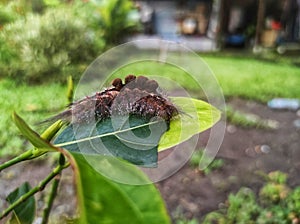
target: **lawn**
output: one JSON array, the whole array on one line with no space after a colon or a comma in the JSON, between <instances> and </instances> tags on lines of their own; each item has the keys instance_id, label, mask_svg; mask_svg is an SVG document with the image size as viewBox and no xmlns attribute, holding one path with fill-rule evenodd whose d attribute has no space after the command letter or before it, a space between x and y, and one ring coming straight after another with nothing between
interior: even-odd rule
<instances>
[{"instance_id":1,"label":"lawn","mask_svg":"<svg viewBox=\"0 0 300 224\"><path fill-rule=\"evenodd\" d=\"M274 97L300 98L300 68L289 64L290 63L277 63L267 62L249 58L219 57L204 57L204 59L210 67L218 79L221 86L226 97L236 96L247 99L250 99L262 102L266 102Z\"/></svg>"},{"instance_id":2,"label":"lawn","mask_svg":"<svg viewBox=\"0 0 300 224\"><path fill-rule=\"evenodd\" d=\"M29 147L29 144L24 144L24 139L20 138L19 133L12 121L11 116L13 111L16 111L21 116L36 130L41 131L44 127L35 123L37 123L61 110L67 104L66 87L62 85L54 83L51 83L38 86L16 85L12 80L2 79L0 82L0 104L1 108L0 125L0 155L13 155L17 153L22 149Z\"/></svg>"},{"instance_id":3,"label":"lawn","mask_svg":"<svg viewBox=\"0 0 300 224\"><path fill-rule=\"evenodd\" d=\"M226 97L239 97L253 100L265 103L274 97L282 97L299 98L300 94L300 69L287 63L281 62L279 63L265 62L252 58L247 58L228 56L224 57L220 56L216 56L204 55L202 58L208 65L218 80ZM2 112L0 119L0 147L1 145L0 155L16 154L20 149L28 147L18 135L18 132L11 120L11 113L14 111L18 112L34 129L39 131L43 128L34 124L60 111L67 103L66 90L66 86L54 82L37 86L17 85L11 80L5 79L0 80L0 104ZM174 66L170 65L161 66L161 64L155 64L147 62L136 64L131 64L120 69L116 74L123 76L130 73L132 74L157 75L163 74L180 84L187 89L195 89L197 85L188 77L186 72Z\"/></svg>"},{"instance_id":4,"label":"lawn","mask_svg":"<svg viewBox=\"0 0 300 224\"><path fill-rule=\"evenodd\" d=\"M245 99L249 99L265 103L269 100L275 97L298 98L300 97L300 67L292 66L290 63L284 62L275 63L258 60L254 58L247 58L228 56L214 56L204 55L202 58L219 82L225 96L226 97L240 97ZM192 90L197 90L197 85L186 72L175 66L169 65L162 65L161 63L147 62L135 63L124 67L115 73L124 76L130 73L136 74L159 75L164 74L162 75L175 81L185 88ZM202 63L199 63L199 70L203 69L205 73L207 69ZM193 64L190 66L198 66Z\"/></svg>"}]
</instances>

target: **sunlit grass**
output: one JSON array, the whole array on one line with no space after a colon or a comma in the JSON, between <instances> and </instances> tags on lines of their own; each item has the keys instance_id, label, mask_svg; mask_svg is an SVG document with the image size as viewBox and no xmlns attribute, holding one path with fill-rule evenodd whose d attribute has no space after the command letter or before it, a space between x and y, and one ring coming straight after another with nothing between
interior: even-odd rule
<instances>
[{"instance_id":1,"label":"sunlit grass","mask_svg":"<svg viewBox=\"0 0 300 224\"><path fill-rule=\"evenodd\" d=\"M214 56L204 55L202 58L218 81L224 93L225 97L240 97L245 99L249 99L265 103L269 100L275 97L298 98L300 97L300 68L292 65L289 63L279 62L275 63L258 60L254 58L247 58L227 56ZM187 72L173 65L146 61L127 65L115 72L115 76L125 76L128 74L155 76L162 76L170 79L178 83L183 87L190 90L195 90L199 91L201 89L193 79L189 76ZM203 71L207 73L207 69L200 59L198 65L196 60L189 66L199 67L199 72ZM172 86L165 85L164 88L172 88ZM201 85L205 85L205 83L200 83ZM182 57L184 61L184 54Z\"/></svg>"},{"instance_id":2,"label":"sunlit grass","mask_svg":"<svg viewBox=\"0 0 300 224\"><path fill-rule=\"evenodd\" d=\"M15 111L35 130L41 131L43 127L34 124L45 119L61 110L67 103L66 94L66 87L59 84L51 83L53 84L46 84L38 86L17 85L11 80L0 80L0 105L1 109L0 122L0 155L14 154L29 147L24 138L20 137L19 131L18 131L11 118L12 112Z\"/></svg>"},{"instance_id":3,"label":"sunlit grass","mask_svg":"<svg viewBox=\"0 0 300 224\"><path fill-rule=\"evenodd\" d=\"M232 97L234 96L258 101L265 102L275 97L300 98L300 67L292 66L286 63L275 63L260 61L255 59L243 58L221 57L212 57L206 56L204 59L210 67L217 78L221 86L226 97Z\"/></svg>"}]
</instances>

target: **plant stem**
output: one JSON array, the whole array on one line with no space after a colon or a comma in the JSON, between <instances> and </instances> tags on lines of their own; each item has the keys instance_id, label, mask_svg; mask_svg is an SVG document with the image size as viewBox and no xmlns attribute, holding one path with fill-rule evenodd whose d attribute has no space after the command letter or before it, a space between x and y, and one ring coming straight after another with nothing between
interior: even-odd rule
<instances>
[{"instance_id":1,"label":"plant stem","mask_svg":"<svg viewBox=\"0 0 300 224\"><path fill-rule=\"evenodd\" d=\"M57 175L64 169L69 166L69 163L64 164L66 165L62 165L60 164L54 168L50 174L35 187L33 188L25 194L20 197L20 198L13 203L5 210L4 210L0 216L0 220L6 216L17 206L38 192L43 190L48 183Z\"/></svg>"},{"instance_id":2,"label":"plant stem","mask_svg":"<svg viewBox=\"0 0 300 224\"><path fill-rule=\"evenodd\" d=\"M34 149L30 149L32 150L29 150L14 158L2 164L0 164L0 172L5 169L15 164L29 159L33 154Z\"/></svg>"},{"instance_id":3,"label":"plant stem","mask_svg":"<svg viewBox=\"0 0 300 224\"><path fill-rule=\"evenodd\" d=\"M49 217L52 206L55 198L57 194L58 187L61 177L61 173L59 173L55 178L52 185L51 192L49 196L48 202L47 203L47 207L44 209L43 214L42 220L41 224L47 224L48 222Z\"/></svg>"},{"instance_id":4,"label":"plant stem","mask_svg":"<svg viewBox=\"0 0 300 224\"><path fill-rule=\"evenodd\" d=\"M51 190L48 201L46 207L43 212L42 223L40 224L47 224L49 218L50 212L52 208L54 200L57 194L58 187L61 177L61 172L58 174L57 174L53 182ZM64 166L65 164L65 158L63 154L61 153L60 152L58 163L59 161L59 166Z\"/></svg>"}]
</instances>

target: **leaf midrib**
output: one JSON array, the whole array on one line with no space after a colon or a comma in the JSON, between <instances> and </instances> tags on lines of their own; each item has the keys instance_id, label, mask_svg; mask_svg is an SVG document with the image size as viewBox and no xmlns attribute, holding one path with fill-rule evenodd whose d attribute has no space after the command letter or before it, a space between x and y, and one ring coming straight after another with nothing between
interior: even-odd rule
<instances>
[{"instance_id":1,"label":"leaf midrib","mask_svg":"<svg viewBox=\"0 0 300 224\"><path fill-rule=\"evenodd\" d=\"M110 136L114 135L115 136L119 139L120 139L117 135L125 132L137 129L143 127L160 122L158 121L155 121L151 122L144 124L129 128L125 129L120 129L114 132L97 135L80 139L72 141L62 143L53 145L56 147L62 147L70 145L87 141L93 140L99 138ZM142 145L149 146L153 146L153 144L144 144ZM123 124L121 127L122 128Z\"/></svg>"}]
</instances>

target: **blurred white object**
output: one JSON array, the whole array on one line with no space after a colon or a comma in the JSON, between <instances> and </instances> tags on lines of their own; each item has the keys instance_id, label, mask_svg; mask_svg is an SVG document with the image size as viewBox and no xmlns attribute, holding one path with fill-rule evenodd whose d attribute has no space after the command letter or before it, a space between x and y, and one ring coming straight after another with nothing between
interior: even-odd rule
<instances>
[{"instance_id":1,"label":"blurred white object","mask_svg":"<svg viewBox=\"0 0 300 224\"><path fill-rule=\"evenodd\" d=\"M300 100L296 99L280 98L275 98L268 102L268 107L272 108L273 109L285 109L296 110L300 108Z\"/></svg>"}]
</instances>

